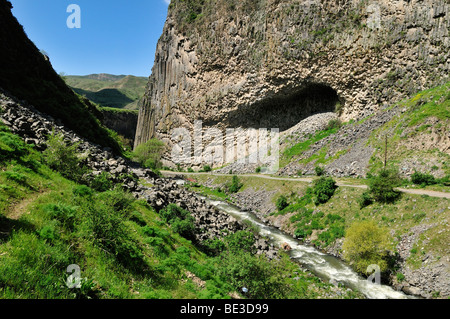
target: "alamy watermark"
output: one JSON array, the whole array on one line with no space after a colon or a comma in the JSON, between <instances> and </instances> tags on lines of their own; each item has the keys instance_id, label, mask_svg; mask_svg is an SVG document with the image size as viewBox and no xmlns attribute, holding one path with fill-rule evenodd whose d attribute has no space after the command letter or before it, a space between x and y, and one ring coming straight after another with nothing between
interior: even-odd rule
<instances>
[{"instance_id":1,"label":"alamy watermark","mask_svg":"<svg viewBox=\"0 0 450 319\"><path fill-rule=\"evenodd\" d=\"M375 265L375 264L373 265L369 265L366 272L367 274L371 273L371 274L367 279L368 282L372 284L381 285L381 269L379 265Z\"/></svg>"},{"instance_id":2,"label":"alamy watermark","mask_svg":"<svg viewBox=\"0 0 450 319\"><path fill-rule=\"evenodd\" d=\"M66 284L69 289L73 289L75 288L79 289L82 287L81 280L81 270L79 266L75 264L70 264L67 268L66 272L70 274L66 280Z\"/></svg>"},{"instance_id":3,"label":"alamy watermark","mask_svg":"<svg viewBox=\"0 0 450 319\"><path fill-rule=\"evenodd\" d=\"M79 5L75 4L70 4L67 8L66 13L71 13L68 17L66 21L66 24L69 29L72 29L77 28L77 29L81 28L81 9Z\"/></svg>"},{"instance_id":4,"label":"alamy watermark","mask_svg":"<svg viewBox=\"0 0 450 319\"><path fill-rule=\"evenodd\" d=\"M217 128L208 128L204 129L202 121L195 121L192 134L187 128L178 128L172 131L172 139L173 145L171 153L172 161L177 164L182 164L194 166L199 165L208 165L218 167L233 163L250 164L258 165L264 168L263 172L268 173L275 173L279 168L279 142L280 130L276 128L271 129L263 128L258 129L248 128L247 129L241 128L234 129L228 127L224 132Z\"/></svg>"}]
</instances>

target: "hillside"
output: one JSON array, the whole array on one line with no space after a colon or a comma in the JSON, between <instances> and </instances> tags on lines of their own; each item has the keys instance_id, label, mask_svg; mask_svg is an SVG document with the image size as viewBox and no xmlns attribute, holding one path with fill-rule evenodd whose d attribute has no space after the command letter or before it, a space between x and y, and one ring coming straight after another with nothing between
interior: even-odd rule
<instances>
[{"instance_id":1,"label":"hillside","mask_svg":"<svg viewBox=\"0 0 450 319\"><path fill-rule=\"evenodd\" d=\"M137 77L129 75L91 74L93 75L81 76L74 76L68 75L64 76L67 85L74 89L75 92L104 107L108 107L135 110L139 108L138 103L144 94L148 79L144 77Z\"/></svg>"},{"instance_id":2,"label":"hillside","mask_svg":"<svg viewBox=\"0 0 450 319\"><path fill-rule=\"evenodd\" d=\"M40 111L50 115L81 135L99 144L113 148L117 152L121 151L118 144L101 124L95 115L97 111L93 105L73 92L54 70L48 57L43 55L25 33L23 29L11 12L12 5L9 1L0 0L0 45L2 49L0 53L0 88L18 99L27 101Z\"/></svg>"}]
</instances>

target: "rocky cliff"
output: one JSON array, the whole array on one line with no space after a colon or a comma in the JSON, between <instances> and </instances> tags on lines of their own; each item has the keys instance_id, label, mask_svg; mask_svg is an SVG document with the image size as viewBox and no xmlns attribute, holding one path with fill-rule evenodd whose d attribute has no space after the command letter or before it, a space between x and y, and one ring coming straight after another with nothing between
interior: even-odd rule
<instances>
[{"instance_id":1,"label":"rocky cliff","mask_svg":"<svg viewBox=\"0 0 450 319\"><path fill-rule=\"evenodd\" d=\"M169 143L172 129L182 127L191 129L195 120L202 120L204 127L278 128L282 131L289 129L308 116L316 113L337 112L342 120L361 118L421 90L446 83L450 69L449 58L450 2L446 0L375 1L325 0L250 0L240 1L218 0L172 0L163 33L158 43L153 70L140 111L135 143L139 145L155 135Z\"/></svg>"},{"instance_id":2,"label":"rocky cliff","mask_svg":"<svg viewBox=\"0 0 450 319\"><path fill-rule=\"evenodd\" d=\"M101 118L102 123L107 127L115 131L127 139L133 142L135 137L136 132L136 128L138 117L137 112L133 111L123 110L119 110L111 108L103 108L100 110L102 115Z\"/></svg>"},{"instance_id":3,"label":"rocky cliff","mask_svg":"<svg viewBox=\"0 0 450 319\"><path fill-rule=\"evenodd\" d=\"M52 67L49 57L42 53L27 36L23 28L11 12L12 6L10 2L5 0L0 0L0 88L6 91L17 99L25 101L33 105L40 111L46 113L76 132L92 141L102 145L111 147L115 152L120 152L120 146L112 139L96 117L97 110L89 101L78 96L70 89Z\"/></svg>"}]
</instances>

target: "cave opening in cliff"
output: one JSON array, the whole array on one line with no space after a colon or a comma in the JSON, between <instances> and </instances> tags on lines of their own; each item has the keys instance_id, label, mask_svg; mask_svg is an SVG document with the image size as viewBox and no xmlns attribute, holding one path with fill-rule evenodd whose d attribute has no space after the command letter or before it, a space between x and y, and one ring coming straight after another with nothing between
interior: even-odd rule
<instances>
[{"instance_id":1,"label":"cave opening in cliff","mask_svg":"<svg viewBox=\"0 0 450 319\"><path fill-rule=\"evenodd\" d=\"M336 91L328 85L315 83L310 83L297 88L293 88L274 95L265 97L258 102L238 109L230 114L228 119L230 127L257 128L279 128L281 132L289 129L308 117L320 113L337 112L342 103Z\"/></svg>"}]
</instances>

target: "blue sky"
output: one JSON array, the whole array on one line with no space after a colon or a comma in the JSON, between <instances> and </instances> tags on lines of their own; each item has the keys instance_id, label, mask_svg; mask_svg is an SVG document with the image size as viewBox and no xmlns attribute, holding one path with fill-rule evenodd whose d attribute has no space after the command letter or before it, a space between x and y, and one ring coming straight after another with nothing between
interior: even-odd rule
<instances>
[{"instance_id":1,"label":"blue sky","mask_svg":"<svg viewBox=\"0 0 450 319\"><path fill-rule=\"evenodd\" d=\"M162 33L163 26L166 19L169 0L10 0L14 7L12 11L14 15L23 26L28 36L40 50L47 52L54 68L59 73L63 72L69 75L84 75L96 73L125 74L140 76L149 76L154 62L155 51L157 42ZM71 13L66 12L69 4L77 4L81 10L81 28L68 29L67 20Z\"/></svg>"}]
</instances>

